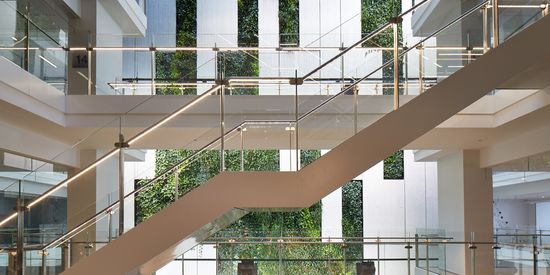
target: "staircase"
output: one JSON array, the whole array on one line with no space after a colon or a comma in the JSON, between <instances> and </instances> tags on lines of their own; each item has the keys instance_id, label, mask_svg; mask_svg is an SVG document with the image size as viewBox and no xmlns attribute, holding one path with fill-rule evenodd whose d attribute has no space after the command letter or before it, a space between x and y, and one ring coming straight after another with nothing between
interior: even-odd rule
<instances>
[{"instance_id":1,"label":"staircase","mask_svg":"<svg viewBox=\"0 0 550 275\"><path fill-rule=\"evenodd\" d=\"M550 17L545 17L429 89L398 109L384 116L368 127L360 131L308 166L296 172L223 172L195 189L147 220L90 256L80 261L62 274L151 274L200 242L213 233L243 216L251 209L292 209L308 207L394 152L402 148L510 79L528 70L537 63L550 61Z\"/></svg>"}]
</instances>

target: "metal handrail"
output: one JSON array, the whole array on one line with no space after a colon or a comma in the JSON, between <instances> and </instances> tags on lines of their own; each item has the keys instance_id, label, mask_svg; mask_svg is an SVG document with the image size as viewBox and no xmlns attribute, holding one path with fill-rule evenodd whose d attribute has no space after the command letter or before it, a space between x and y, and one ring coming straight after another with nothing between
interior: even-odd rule
<instances>
[{"instance_id":1,"label":"metal handrail","mask_svg":"<svg viewBox=\"0 0 550 275\"><path fill-rule=\"evenodd\" d=\"M47 197L48 197L62 188L80 176L86 173L104 161L118 152L121 148L114 148L99 158L77 172L72 176L53 186L45 192L30 202L27 206L29 208L35 205ZM135 142L140 138L167 122L169 118L174 117L191 106L201 101L211 94L219 89L222 85L214 85L212 88L176 110L169 116L160 120L134 136L127 141L129 143ZM15 218L18 214L16 212L0 221L0 227ZM153 98L155 96L151 96L135 106L124 114L127 114L139 106Z\"/></svg>"},{"instance_id":2,"label":"metal handrail","mask_svg":"<svg viewBox=\"0 0 550 275\"><path fill-rule=\"evenodd\" d=\"M381 26L358 41L350 46L346 48L336 55L327 61L317 67L307 74L301 77L302 80L308 78L312 75L320 70L354 48L360 45L369 40L373 37L377 35L393 24L391 22L387 22L387 23ZM431 0L424 0L397 16L397 18L401 18Z\"/></svg>"},{"instance_id":3,"label":"metal handrail","mask_svg":"<svg viewBox=\"0 0 550 275\"><path fill-rule=\"evenodd\" d=\"M221 136L212 141L191 155L180 161L171 167L167 169L147 182L146 184L124 196L124 199L137 193L143 190L161 178L179 169L182 165L225 137L241 128L245 125L251 123L267 123L272 122L297 123L310 115L330 102L338 96L350 90L361 82L380 69L392 63L393 59L380 66L364 77L356 81L338 93L333 95L323 102L301 116L294 120L276 120L278 121L262 120L257 121L247 120L242 122ZM97 218L110 212L115 210L117 206L122 202L117 201L83 222L59 238L46 245L43 249L48 249L59 244L80 232L90 224ZM420 45L429 39L477 10L489 1L484 1L450 22L419 42L414 46L402 51L398 58L402 56L412 49ZM372 33L341 52L330 60L321 65L302 78L306 78L327 65L356 46L368 40L391 24L387 23ZM403 16L429 0L425 0L399 16ZM149 128L141 132L150 132ZM273 78L276 79L288 79L286 78Z\"/></svg>"}]
</instances>

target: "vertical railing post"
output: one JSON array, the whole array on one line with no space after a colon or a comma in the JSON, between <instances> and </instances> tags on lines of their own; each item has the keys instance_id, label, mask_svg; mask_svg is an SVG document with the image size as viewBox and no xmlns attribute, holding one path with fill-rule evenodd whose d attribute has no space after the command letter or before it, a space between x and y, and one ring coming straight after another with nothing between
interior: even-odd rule
<instances>
[{"instance_id":1,"label":"vertical railing post","mask_svg":"<svg viewBox=\"0 0 550 275\"><path fill-rule=\"evenodd\" d=\"M407 245L405 247L407 250L407 275L411 275L411 265L410 267L411 261L411 251L412 247L409 240L408 242L407 240Z\"/></svg>"},{"instance_id":2,"label":"vertical railing post","mask_svg":"<svg viewBox=\"0 0 550 275\"><path fill-rule=\"evenodd\" d=\"M415 234L415 240L414 238L415 246L415 264L418 268L419 266L419 243L418 234Z\"/></svg>"},{"instance_id":3,"label":"vertical railing post","mask_svg":"<svg viewBox=\"0 0 550 275\"><path fill-rule=\"evenodd\" d=\"M470 250L470 269L471 269L470 273L471 275L475 275L476 273L476 251L477 247L475 243L475 232L471 232L470 241L468 247Z\"/></svg>"},{"instance_id":4,"label":"vertical railing post","mask_svg":"<svg viewBox=\"0 0 550 275\"><path fill-rule=\"evenodd\" d=\"M533 243L533 251L532 249L533 257L533 274L536 275L538 274L538 251L537 242L537 238L536 234L535 234L532 241Z\"/></svg>"},{"instance_id":5,"label":"vertical railing post","mask_svg":"<svg viewBox=\"0 0 550 275\"><path fill-rule=\"evenodd\" d=\"M92 91L93 84L92 83L92 51L93 53L92 48L90 45L87 49L87 95L92 95L93 92Z\"/></svg>"},{"instance_id":6,"label":"vertical railing post","mask_svg":"<svg viewBox=\"0 0 550 275\"><path fill-rule=\"evenodd\" d=\"M87 53L87 93L88 95L92 95L93 91L92 74L92 70L93 60L92 56L93 52L93 46L92 48L93 43L92 38L92 34L88 32L88 44L86 49Z\"/></svg>"},{"instance_id":7,"label":"vertical railing post","mask_svg":"<svg viewBox=\"0 0 550 275\"><path fill-rule=\"evenodd\" d=\"M544 16L548 15L549 11L549 8L550 4L546 3L548 4L544 4L541 6L542 12L542 16Z\"/></svg>"},{"instance_id":8,"label":"vertical railing post","mask_svg":"<svg viewBox=\"0 0 550 275\"><path fill-rule=\"evenodd\" d=\"M43 250L39 253L41 253L41 275L47 275L47 270L46 259L48 252L45 250Z\"/></svg>"},{"instance_id":9,"label":"vertical railing post","mask_svg":"<svg viewBox=\"0 0 550 275\"><path fill-rule=\"evenodd\" d=\"M156 85L155 81L156 73L156 57L155 59L156 53L156 49L155 47L151 47L150 49L151 55L151 95L155 95L156 93Z\"/></svg>"},{"instance_id":10,"label":"vertical railing post","mask_svg":"<svg viewBox=\"0 0 550 275\"><path fill-rule=\"evenodd\" d=\"M381 242L380 237L377 237L376 241L377 245L377 269L375 269L379 272L377 273L380 273L380 240Z\"/></svg>"},{"instance_id":11,"label":"vertical railing post","mask_svg":"<svg viewBox=\"0 0 550 275\"><path fill-rule=\"evenodd\" d=\"M244 136L243 138L244 130L245 130L244 126L240 128L239 127L240 137L240 148L241 146L240 155L240 170L243 171L244 171Z\"/></svg>"},{"instance_id":12,"label":"vertical railing post","mask_svg":"<svg viewBox=\"0 0 550 275\"><path fill-rule=\"evenodd\" d=\"M489 47L489 40L488 21L488 9L487 5L485 5L481 8L482 12L482 21L483 27L482 25L483 35L483 52L485 53L488 51Z\"/></svg>"},{"instance_id":13,"label":"vertical railing post","mask_svg":"<svg viewBox=\"0 0 550 275\"><path fill-rule=\"evenodd\" d=\"M299 131L298 127L299 121L299 112L298 85L300 85L303 80L299 79L298 78L298 73L296 69L295 72L295 79L294 77L295 93L294 98L295 98L294 102L295 104L294 108L295 114L294 118L295 122L294 133L295 131L295 142L296 152L295 150L296 158L296 165L295 167L296 171L300 170L300 162L299 141Z\"/></svg>"},{"instance_id":14,"label":"vertical railing post","mask_svg":"<svg viewBox=\"0 0 550 275\"><path fill-rule=\"evenodd\" d=\"M408 54L404 54L403 59L403 81L404 79L403 88L403 93L404 95L408 95ZM406 50L406 46L404 44L404 49L402 50Z\"/></svg>"},{"instance_id":15,"label":"vertical railing post","mask_svg":"<svg viewBox=\"0 0 550 275\"><path fill-rule=\"evenodd\" d=\"M22 182L20 179L18 182L19 186L19 190L18 195L16 208L17 212L17 228L16 251L16 275L24 275L24 230L25 208L24 201L22 197Z\"/></svg>"},{"instance_id":16,"label":"vertical railing post","mask_svg":"<svg viewBox=\"0 0 550 275\"><path fill-rule=\"evenodd\" d=\"M393 82L394 94L393 92L394 98L394 110L397 110L399 107L399 47L399 43L398 38L399 40L398 31L399 23L403 22L401 17L395 17L390 20L393 27Z\"/></svg>"},{"instance_id":17,"label":"vertical railing post","mask_svg":"<svg viewBox=\"0 0 550 275\"><path fill-rule=\"evenodd\" d=\"M222 84L222 85L219 90L220 96L220 136L221 140L220 149L220 172L226 171L225 170L225 116L224 103L225 85Z\"/></svg>"},{"instance_id":18,"label":"vertical railing post","mask_svg":"<svg viewBox=\"0 0 550 275\"><path fill-rule=\"evenodd\" d=\"M418 66L419 76L418 74L419 80L419 94L423 93L424 91L424 71L423 73L424 67L424 51L423 46L424 45L420 44L417 49L419 54L419 58L418 62L419 68Z\"/></svg>"},{"instance_id":19,"label":"vertical railing post","mask_svg":"<svg viewBox=\"0 0 550 275\"><path fill-rule=\"evenodd\" d=\"M177 201L179 197L179 165L178 168L177 166L174 174L175 176L174 184L175 182L174 189L175 194L174 197L174 201Z\"/></svg>"},{"instance_id":20,"label":"vertical railing post","mask_svg":"<svg viewBox=\"0 0 550 275\"><path fill-rule=\"evenodd\" d=\"M493 48L494 48L498 47L500 39L499 32L499 5L498 0L492 0L492 19L493 39Z\"/></svg>"},{"instance_id":21,"label":"vertical railing post","mask_svg":"<svg viewBox=\"0 0 550 275\"><path fill-rule=\"evenodd\" d=\"M427 236L426 238L426 243L425 241L426 247L426 274L430 275L430 261L429 256L430 258L429 251L429 240Z\"/></svg>"},{"instance_id":22,"label":"vertical railing post","mask_svg":"<svg viewBox=\"0 0 550 275\"><path fill-rule=\"evenodd\" d=\"M62 262L63 270L66 270L70 268L71 264L71 247L70 240L68 240L62 247Z\"/></svg>"},{"instance_id":23,"label":"vertical railing post","mask_svg":"<svg viewBox=\"0 0 550 275\"><path fill-rule=\"evenodd\" d=\"M29 13L30 13L29 1L26 1L25 12L25 45L24 62L23 66L26 71L29 71L30 67L30 21L29 23L30 19Z\"/></svg>"},{"instance_id":24,"label":"vertical railing post","mask_svg":"<svg viewBox=\"0 0 550 275\"><path fill-rule=\"evenodd\" d=\"M110 209L109 208L107 217L108 221L108 242L111 242L112 240L112 221L112 210ZM108 194L108 199L109 205L112 201L111 200L111 196L112 195Z\"/></svg>"},{"instance_id":25,"label":"vertical railing post","mask_svg":"<svg viewBox=\"0 0 550 275\"><path fill-rule=\"evenodd\" d=\"M360 84L358 84L352 87L354 95L354 134L357 134L358 130L358 91L359 93L358 85Z\"/></svg>"},{"instance_id":26,"label":"vertical railing post","mask_svg":"<svg viewBox=\"0 0 550 275\"><path fill-rule=\"evenodd\" d=\"M118 177L119 191L119 210L118 235L121 236L124 232L124 213L125 215L124 206L124 197L125 193L124 182L124 150L130 146L124 139L122 132L122 117L120 118L119 135L119 140L115 144L115 148L119 148L118 157L119 157L118 162L118 171L119 179Z\"/></svg>"}]
</instances>

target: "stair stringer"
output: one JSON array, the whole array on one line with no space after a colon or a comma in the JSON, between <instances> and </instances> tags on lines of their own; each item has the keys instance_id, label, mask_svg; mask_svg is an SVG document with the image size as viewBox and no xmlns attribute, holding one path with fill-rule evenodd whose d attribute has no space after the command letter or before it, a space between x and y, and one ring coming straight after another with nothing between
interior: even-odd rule
<instances>
[{"instance_id":1,"label":"stair stringer","mask_svg":"<svg viewBox=\"0 0 550 275\"><path fill-rule=\"evenodd\" d=\"M397 110L388 114L336 147L319 159L297 172L223 172L202 185L106 246L62 273L63 275L112 274L150 274L191 248L193 244L202 241L195 234L206 227L213 229L212 222L226 217L237 209L251 209L266 208L289 209L308 207L394 152L402 148L474 102L503 82L526 69L531 65L542 60L550 60L550 17L545 17L499 46L439 83ZM235 220L243 213L231 215Z\"/></svg>"}]
</instances>

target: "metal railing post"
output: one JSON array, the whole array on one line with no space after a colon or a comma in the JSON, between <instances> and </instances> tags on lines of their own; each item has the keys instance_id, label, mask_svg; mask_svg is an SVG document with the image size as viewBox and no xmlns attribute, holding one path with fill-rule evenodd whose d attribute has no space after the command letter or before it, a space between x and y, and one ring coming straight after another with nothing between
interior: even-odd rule
<instances>
[{"instance_id":1,"label":"metal railing post","mask_svg":"<svg viewBox=\"0 0 550 275\"><path fill-rule=\"evenodd\" d=\"M26 71L29 71L30 65L30 35L29 37L30 31L30 19L29 14L30 12L29 1L26 1L25 12L26 14L24 20L25 18L25 45L24 62L23 66Z\"/></svg>"},{"instance_id":2,"label":"metal railing post","mask_svg":"<svg viewBox=\"0 0 550 275\"><path fill-rule=\"evenodd\" d=\"M41 256L41 275L47 275L47 270L46 261L47 251L43 250L41 252L40 250Z\"/></svg>"},{"instance_id":3,"label":"metal railing post","mask_svg":"<svg viewBox=\"0 0 550 275\"><path fill-rule=\"evenodd\" d=\"M483 34L483 52L485 53L488 51L489 47L489 40L488 21L488 9L487 5L485 5L481 8L482 10L482 20L483 28L482 26Z\"/></svg>"},{"instance_id":4,"label":"metal railing post","mask_svg":"<svg viewBox=\"0 0 550 275\"><path fill-rule=\"evenodd\" d=\"M499 5L498 0L492 0L492 19L493 39L493 48L494 48L498 47L500 39L499 38Z\"/></svg>"},{"instance_id":5,"label":"metal railing post","mask_svg":"<svg viewBox=\"0 0 550 275\"><path fill-rule=\"evenodd\" d=\"M532 249L533 255L533 274L536 275L538 274L538 253L537 242L537 238L536 234L531 238L533 238L532 243L533 241L533 251Z\"/></svg>"},{"instance_id":6,"label":"metal railing post","mask_svg":"<svg viewBox=\"0 0 550 275\"><path fill-rule=\"evenodd\" d=\"M156 78L156 57L155 59L156 53L156 49L155 47L151 47L150 49L151 53L151 95L155 95L156 93L155 76Z\"/></svg>"},{"instance_id":7,"label":"metal railing post","mask_svg":"<svg viewBox=\"0 0 550 275\"><path fill-rule=\"evenodd\" d=\"M298 87L299 83L300 85L300 81L298 78L298 73L296 69L295 71L295 79L294 77L295 84L294 82L295 88L295 115L294 119L295 121L295 130L294 128L295 136L295 142L296 152L295 150L296 158L296 165L295 167L296 171L300 170L300 162L299 141L299 137L298 132L299 134L298 125L299 116Z\"/></svg>"},{"instance_id":8,"label":"metal railing post","mask_svg":"<svg viewBox=\"0 0 550 275\"><path fill-rule=\"evenodd\" d=\"M398 45L398 27L397 23L393 23L393 38L394 42L393 47L393 73L394 91L393 96L394 94L394 110L397 110L399 107L399 72Z\"/></svg>"},{"instance_id":9,"label":"metal railing post","mask_svg":"<svg viewBox=\"0 0 550 275\"><path fill-rule=\"evenodd\" d=\"M124 139L123 133L119 132L119 139L117 143L116 142L114 147L119 148L118 157L119 157L118 162L118 170L119 179L118 177L119 191L119 221L118 236L121 236L124 232L124 213L125 215L124 206L125 189L124 186L124 150L130 146ZM120 118L120 130L122 127L122 118Z\"/></svg>"},{"instance_id":10,"label":"metal railing post","mask_svg":"<svg viewBox=\"0 0 550 275\"><path fill-rule=\"evenodd\" d=\"M16 203L17 203L16 207L17 213L17 228L16 249L16 262L15 267L17 275L24 275L24 222L25 208L24 201L22 197L22 182L20 179L18 182L19 187L18 188L18 197Z\"/></svg>"},{"instance_id":11,"label":"metal railing post","mask_svg":"<svg viewBox=\"0 0 550 275\"><path fill-rule=\"evenodd\" d=\"M429 253L429 241L427 236L426 238L426 274L429 275L430 273L430 263L429 256L430 258Z\"/></svg>"},{"instance_id":12,"label":"metal railing post","mask_svg":"<svg viewBox=\"0 0 550 275\"><path fill-rule=\"evenodd\" d=\"M244 171L244 136L243 138L244 127L242 127L238 129L240 133L240 150L241 148L240 153L240 170L243 171Z\"/></svg>"},{"instance_id":13,"label":"metal railing post","mask_svg":"<svg viewBox=\"0 0 550 275\"><path fill-rule=\"evenodd\" d=\"M377 270L379 274L380 272L380 237L377 237L376 241L377 243Z\"/></svg>"},{"instance_id":14,"label":"metal railing post","mask_svg":"<svg viewBox=\"0 0 550 275\"><path fill-rule=\"evenodd\" d=\"M62 260L63 270L66 270L70 268L71 264L71 247L70 240L68 240L62 247Z\"/></svg>"},{"instance_id":15,"label":"metal railing post","mask_svg":"<svg viewBox=\"0 0 550 275\"><path fill-rule=\"evenodd\" d=\"M359 93L358 85L354 85L352 89L353 89L354 97L354 134L357 134L358 130L358 91Z\"/></svg>"},{"instance_id":16,"label":"metal railing post","mask_svg":"<svg viewBox=\"0 0 550 275\"><path fill-rule=\"evenodd\" d=\"M549 4L544 4L541 6L542 12L542 16L544 16L548 15L549 11Z\"/></svg>"},{"instance_id":17,"label":"metal railing post","mask_svg":"<svg viewBox=\"0 0 550 275\"><path fill-rule=\"evenodd\" d=\"M220 170L221 172L225 171L225 126L224 101L225 85L222 85L220 89L219 88L220 98L220 150Z\"/></svg>"},{"instance_id":18,"label":"metal railing post","mask_svg":"<svg viewBox=\"0 0 550 275\"><path fill-rule=\"evenodd\" d=\"M398 25L402 22L402 18L398 17L395 17L389 20L392 24L393 30L393 82L394 94L393 92L394 98L394 110L397 110L399 107L399 47Z\"/></svg>"},{"instance_id":19,"label":"metal railing post","mask_svg":"<svg viewBox=\"0 0 550 275\"><path fill-rule=\"evenodd\" d=\"M112 210L109 210L108 217L107 215L108 223L108 242L111 242L112 240ZM110 193L109 195L108 193L108 200L110 204L111 202Z\"/></svg>"},{"instance_id":20,"label":"metal railing post","mask_svg":"<svg viewBox=\"0 0 550 275\"><path fill-rule=\"evenodd\" d=\"M405 247L407 250L407 274L410 275L411 275L411 265L410 267L411 261L411 251L412 247L410 243L411 242L407 242L407 245Z\"/></svg>"},{"instance_id":21,"label":"metal railing post","mask_svg":"<svg viewBox=\"0 0 550 275\"><path fill-rule=\"evenodd\" d=\"M177 167L175 173L175 177L174 184L175 182L174 190L175 194L174 197L174 201L177 201L179 197L179 167Z\"/></svg>"},{"instance_id":22,"label":"metal railing post","mask_svg":"<svg viewBox=\"0 0 550 275\"><path fill-rule=\"evenodd\" d=\"M92 95L92 85L93 87L92 80L92 48L88 46L87 53L87 95Z\"/></svg>"},{"instance_id":23,"label":"metal railing post","mask_svg":"<svg viewBox=\"0 0 550 275\"><path fill-rule=\"evenodd\" d=\"M419 245L418 234L415 234L414 240L415 244L415 264L418 268L419 264Z\"/></svg>"},{"instance_id":24,"label":"metal railing post","mask_svg":"<svg viewBox=\"0 0 550 275\"><path fill-rule=\"evenodd\" d=\"M470 238L471 240L468 246L468 247L470 250L470 263L471 275L475 275L476 273L476 251L477 247L475 243L475 232L471 232L471 236Z\"/></svg>"},{"instance_id":25,"label":"metal railing post","mask_svg":"<svg viewBox=\"0 0 550 275\"><path fill-rule=\"evenodd\" d=\"M417 49L418 49L419 55L419 62L418 60L419 68L418 67L419 75L419 94L423 93L424 91L424 74L423 69L424 71L424 65L423 61L424 57L424 50L422 45L419 45Z\"/></svg>"}]
</instances>

